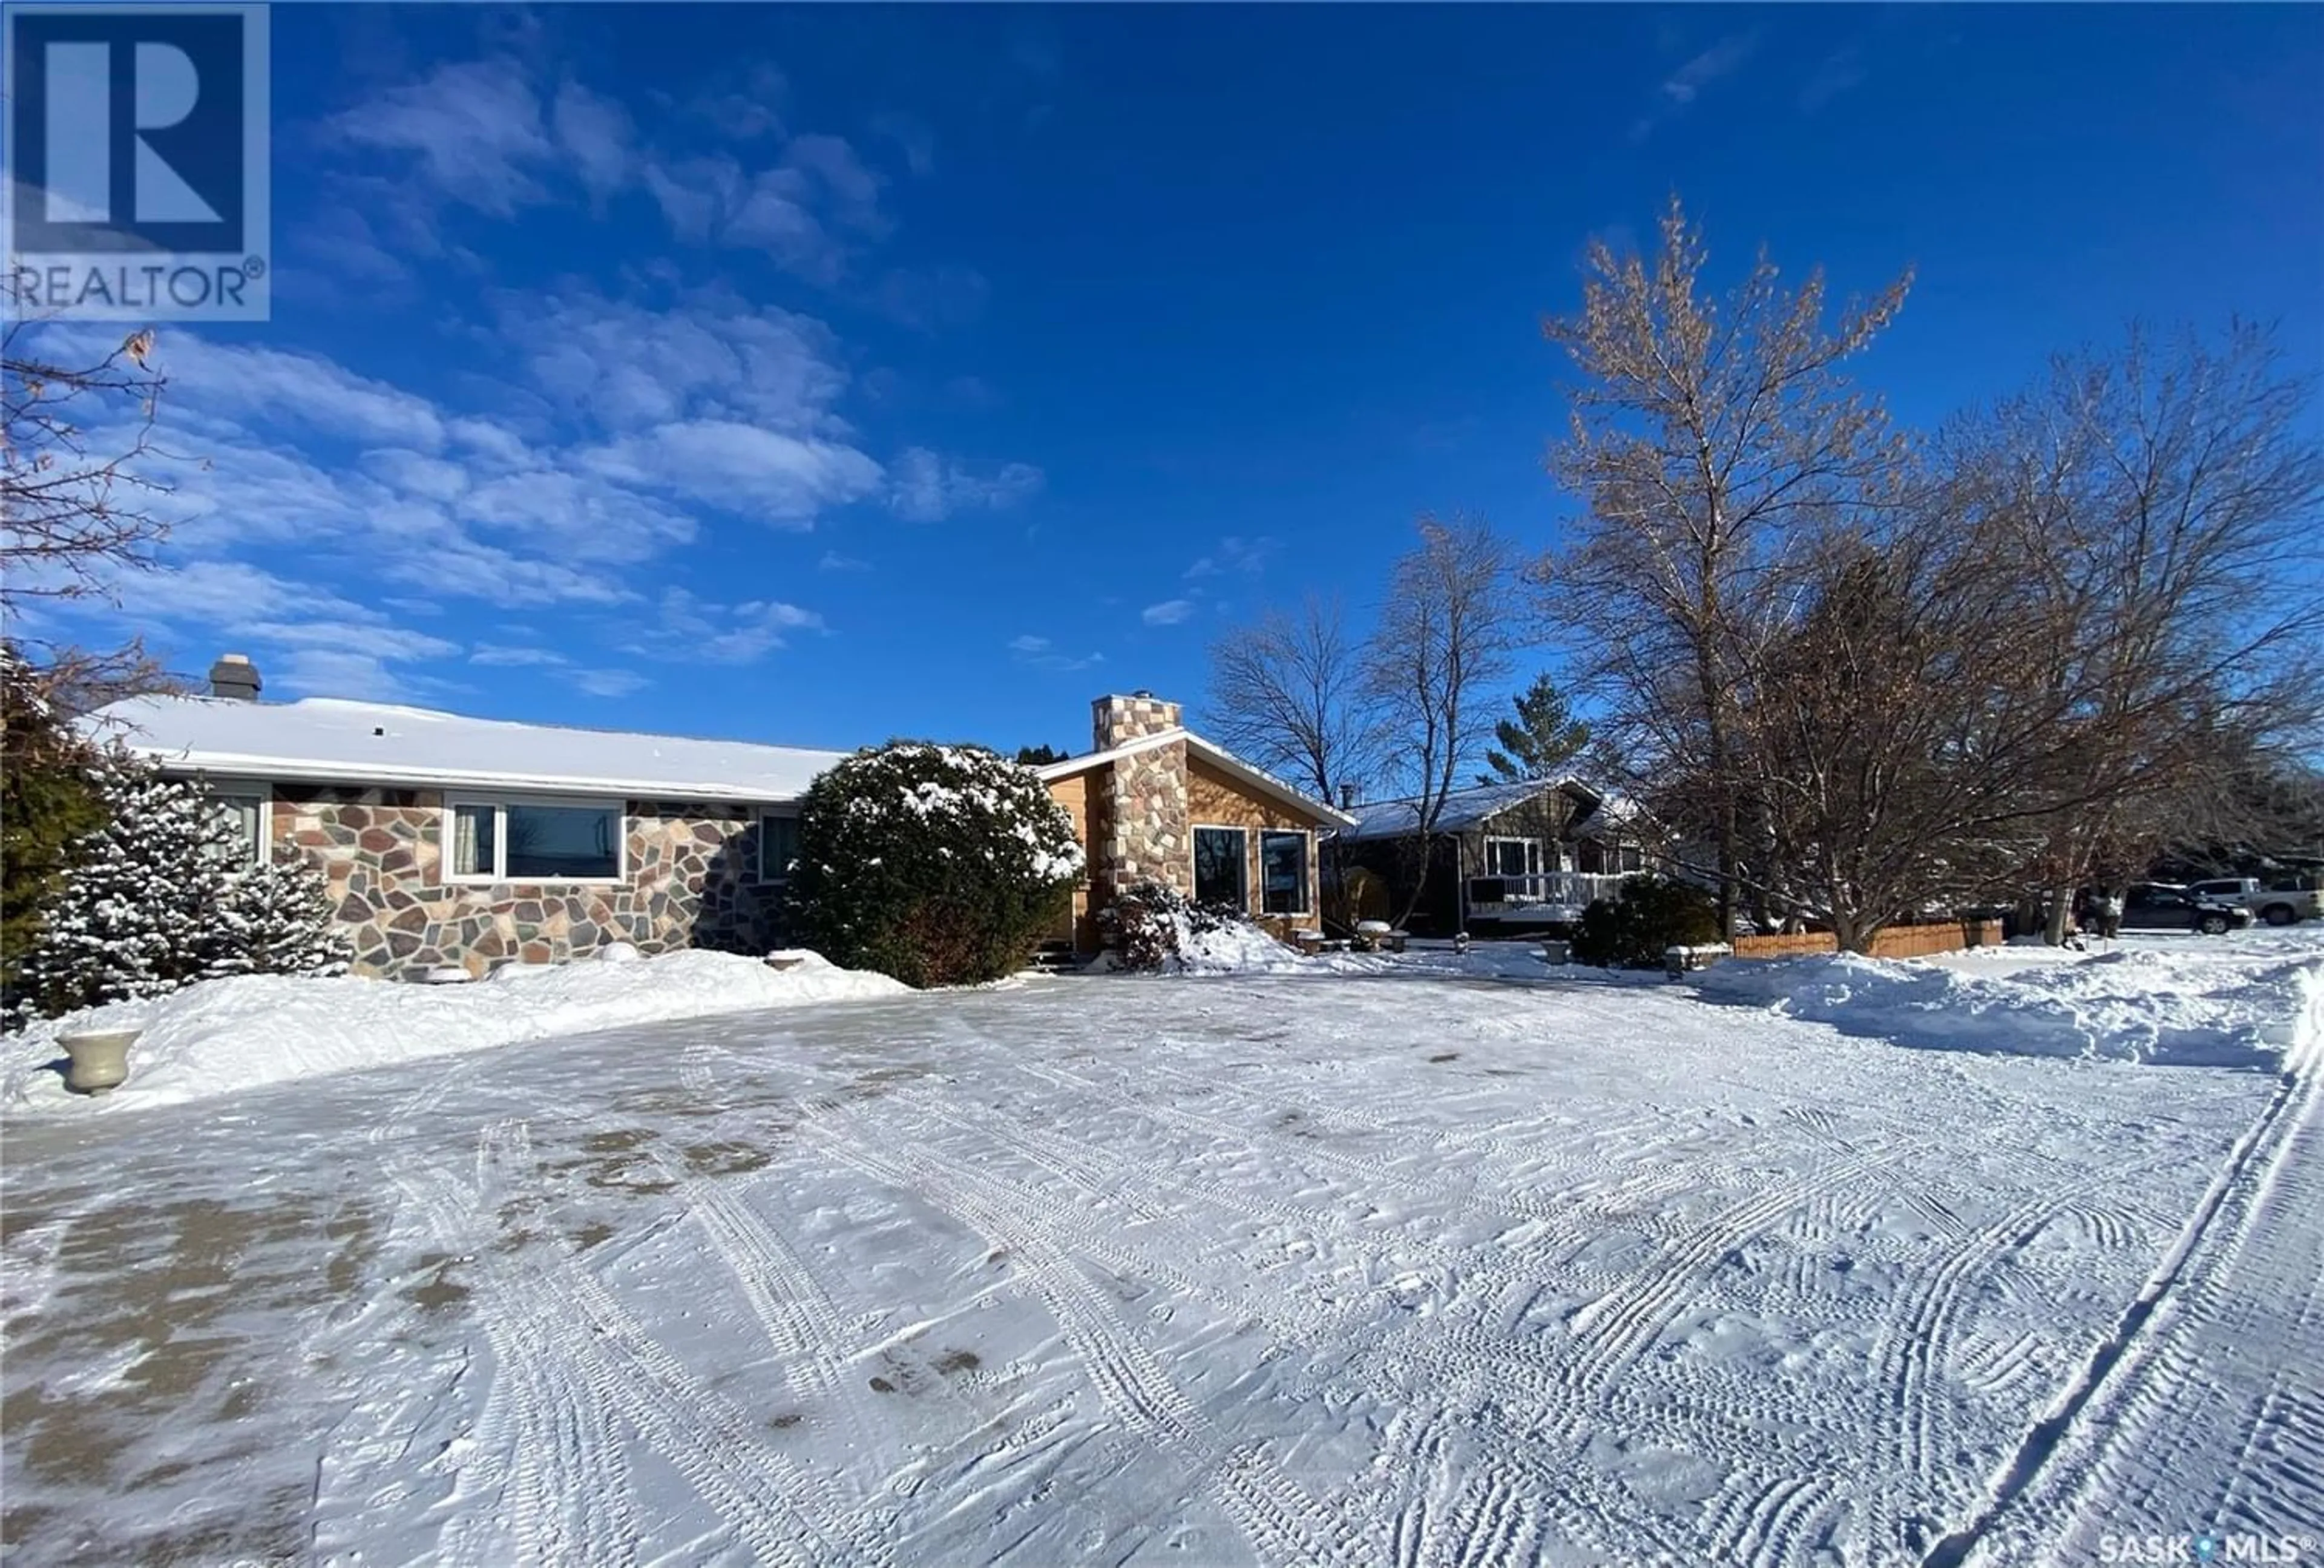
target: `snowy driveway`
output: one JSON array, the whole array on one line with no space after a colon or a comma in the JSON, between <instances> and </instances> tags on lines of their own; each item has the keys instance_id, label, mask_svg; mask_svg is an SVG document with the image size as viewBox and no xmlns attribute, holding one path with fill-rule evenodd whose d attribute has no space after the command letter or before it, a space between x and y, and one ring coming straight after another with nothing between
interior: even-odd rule
<instances>
[{"instance_id":1,"label":"snowy driveway","mask_svg":"<svg viewBox=\"0 0 2324 1568\"><path fill-rule=\"evenodd\" d=\"M237 1101L11 1130L5 1159L6 1539L23 1561L1072 1563L1916 1562L1966 1525L1972 1560L2082 1560L2105 1529L2315 1531L2324 1488L2316 1093L2261 1073L1916 1051L1656 986L1345 978L1081 982L647 1027L282 1086ZM2087 1412L1990 1519L1986 1495L2161 1266L2176 1280Z\"/></svg>"}]
</instances>

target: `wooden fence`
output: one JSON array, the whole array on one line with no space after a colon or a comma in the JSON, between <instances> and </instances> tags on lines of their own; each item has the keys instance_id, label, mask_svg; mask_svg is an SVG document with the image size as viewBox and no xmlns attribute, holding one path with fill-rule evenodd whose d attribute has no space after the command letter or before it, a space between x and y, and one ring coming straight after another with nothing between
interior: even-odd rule
<instances>
[{"instance_id":1,"label":"wooden fence","mask_svg":"<svg viewBox=\"0 0 2324 1568\"><path fill-rule=\"evenodd\" d=\"M1909 958L1960 950L1970 945L1999 946L2003 941L2001 921L1987 920L1886 927L1875 936L1872 956L1888 959ZM1731 943L1736 958L1767 959L1837 952L1837 940L1830 931L1794 934L1738 936Z\"/></svg>"}]
</instances>

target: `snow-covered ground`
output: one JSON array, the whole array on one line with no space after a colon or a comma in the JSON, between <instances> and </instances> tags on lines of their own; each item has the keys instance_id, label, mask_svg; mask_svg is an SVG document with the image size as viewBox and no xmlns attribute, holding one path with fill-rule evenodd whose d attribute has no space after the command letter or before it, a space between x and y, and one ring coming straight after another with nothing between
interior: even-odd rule
<instances>
[{"instance_id":1,"label":"snow-covered ground","mask_svg":"<svg viewBox=\"0 0 2324 1568\"><path fill-rule=\"evenodd\" d=\"M787 969L735 955L686 950L642 959L628 944L616 944L594 959L563 965L507 965L484 982L434 986L346 977L258 975L201 983L155 1000L91 1009L0 1038L0 1115L90 1116L244 1093L267 1084L503 1047L585 1031L729 1012L896 996L908 989L886 976L844 970L807 951L778 954ZM131 1048L129 1082L102 1097L76 1096L66 1088L58 1037L69 1029L140 1029Z\"/></svg>"},{"instance_id":2,"label":"snow-covered ground","mask_svg":"<svg viewBox=\"0 0 2324 1568\"><path fill-rule=\"evenodd\" d=\"M14 1561L403 1563L2068 1563L2099 1559L2109 1537L2214 1531L2324 1546L2324 1075L2317 1070L2324 932L2130 943L2105 963L1969 954L1939 965L1785 964L1694 987L1551 969L1499 948L1253 976L1056 980L1001 990L706 1015L324 1075L197 1102L10 1117L0 1246L5 1333L5 1535Z\"/></svg>"}]
</instances>

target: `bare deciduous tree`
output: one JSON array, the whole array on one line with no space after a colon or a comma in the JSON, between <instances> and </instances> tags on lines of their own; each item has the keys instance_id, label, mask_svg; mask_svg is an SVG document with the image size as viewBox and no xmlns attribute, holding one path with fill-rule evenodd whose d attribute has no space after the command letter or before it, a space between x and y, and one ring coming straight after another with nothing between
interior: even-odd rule
<instances>
[{"instance_id":1,"label":"bare deciduous tree","mask_svg":"<svg viewBox=\"0 0 2324 1568\"><path fill-rule=\"evenodd\" d=\"M2305 422L2312 389L2284 371L2269 333L2238 321L2214 345L2190 332L2161 346L2137 328L2116 354L2060 356L2041 385L1957 429L1950 455L1962 506L2053 643L2051 659L2023 672L2052 696L2061 745L2044 785L2050 935L2061 936L2072 889L2093 875L2128 876L2178 821L2226 796L2249 756L2312 743L2324 687L2315 652L2324 642L2324 450Z\"/></svg>"},{"instance_id":2,"label":"bare deciduous tree","mask_svg":"<svg viewBox=\"0 0 2324 1568\"><path fill-rule=\"evenodd\" d=\"M1787 291L1764 253L1740 284L1721 299L1702 292L1707 250L1674 198L1665 215L1653 263L1592 244L1581 311L1545 322L1545 336L1565 349L1578 370L1568 438L1552 447L1550 470L1584 503L1564 544L1532 569L1607 738L1646 776L1692 779L1698 810L1715 844L1721 924L1731 921L1744 844L1735 708L1786 612L1800 541L1842 517L1892 502L1899 447L1877 404L1858 395L1839 368L1895 318L1909 286L1909 272L1867 302L1850 302L1829 328L1821 272Z\"/></svg>"},{"instance_id":3,"label":"bare deciduous tree","mask_svg":"<svg viewBox=\"0 0 2324 1568\"><path fill-rule=\"evenodd\" d=\"M1361 645L1348 631L1342 603L1311 595L1295 613L1270 609L1254 624L1230 630L1212 646L1211 728L1228 747L1332 805L1371 787L1380 766L1381 733L1378 709L1366 687ZM1349 923L1343 846L1334 837L1323 847L1327 913L1342 927Z\"/></svg>"},{"instance_id":4,"label":"bare deciduous tree","mask_svg":"<svg viewBox=\"0 0 2324 1568\"><path fill-rule=\"evenodd\" d=\"M1227 631L1212 647L1211 728L1228 747L1329 803L1337 803L1342 787L1368 788L1379 765L1379 720L1365 685L1360 643L1350 634L1340 601L1310 595L1295 613L1269 609L1256 623Z\"/></svg>"},{"instance_id":5,"label":"bare deciduous tree","mask_svg":"<svg viewBox=\"0 0 2324 1568\"><path fill-rule=\"evenodd\" d=\"M151 451L155 404L165 383L151 362L154 334L140 329L108 349L92 347L87 332L62 330L17 314L21 291L12 277L0 284L9 324L0 337L0 607L14 610L28 599L106 596L120 570L147 567L168 526L151 506L168 489L138 463Z\"/></svg>"},{"instance_id":6,"label":"bare deciduous tree","mask_svg":"<svg viewBox=\"0 0 2324 1568\"><path fill-rule=\"evenodd\" d=\"M1415 799L1416 862L1398 925L1408 922L1420 902L1427 879L1429 845L1455 781L1479 762L1495 735L1497 685L1509 674L1520 623L1511 593L1515 554L1508 541L1480 519L1457 518L1447 523L1425 515L1419 521L1420 544L1396 563L1367 661L1367 686L1380 706L1389 771Z\"/></svg>"}]
</instances>

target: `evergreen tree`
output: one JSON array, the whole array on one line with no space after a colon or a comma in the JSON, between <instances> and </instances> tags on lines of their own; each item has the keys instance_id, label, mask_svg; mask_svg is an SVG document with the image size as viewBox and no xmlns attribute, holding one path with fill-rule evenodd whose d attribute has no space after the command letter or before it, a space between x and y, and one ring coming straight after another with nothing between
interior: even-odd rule
<instances>
[{"instance_id":1,"label":"evergreen tree","mask_svg":"<svg viewBox=\"0 0 2324 1568\"><path fill-rule=\"evenodd\" d=\"M1489 772L1478 776L1480 784L1552 780L1591 743L1591 726L1573 716L1568 700L1546 674L1537 677L1528 690L1513 700L1517 718L1500 721L1496 728L1498 748L1488 752Z\"/></svg>"},{"instance_id":2,"label":"evergreen tree","mask_svg":"<svg viewBox=\"0 0 2324 1568\"><path fill-rule=\"evenodd\" d=\"M1019 748L1014 759L1019 764L1033 767L1044 766L1067 760L1067 753L1055 749L1046 744L1036 746L1025 746Z\"/></svg>"},{"instance_id":3,"label":"evergreen tree","mask_svg":"<svg viewBox=\"0 0 2324 1568\"><path fill-rule=\"evenodd\" d=\"M76 843L60 887L43 909L43 929L23 960L22 980L26 998L39 1011L51 1015L110 1001L161 995L198 979L252 973L338 973L347 967L345 942L331 930L327 898L319 872L307 864L249 865L247 840L199 782L166 779L141 761L119 753L104 760L95 785L110 819Z\"/></svg>"},{"instance_id":4,"label":"evergreen tree","mask_svg":"<svg viewBox=\"0 0 2324 1568\"><path fill-rule=\"evenodd\" d=\"M44 679L12 643L0 641L0 992L14 997L20 964L38 939L43 905L57 893L73 842L96 829L105 820L105 809L88 774L96 754L57 710Z\"/></svg>"},{"instance_id":5,"label":"evergreen tree","mask_svg":"<svg viewBox=\"0 0 2324 1568\"><path fill-rule=\"evenodd\" d=\"M232 878L219 910L220 945L208 968L209 974L257 973L338 974L346 972L349 955L346 941L332 926L333 911L325 881L318 868L302 859L245 866Z\"/></svg>"}]
</instances>

